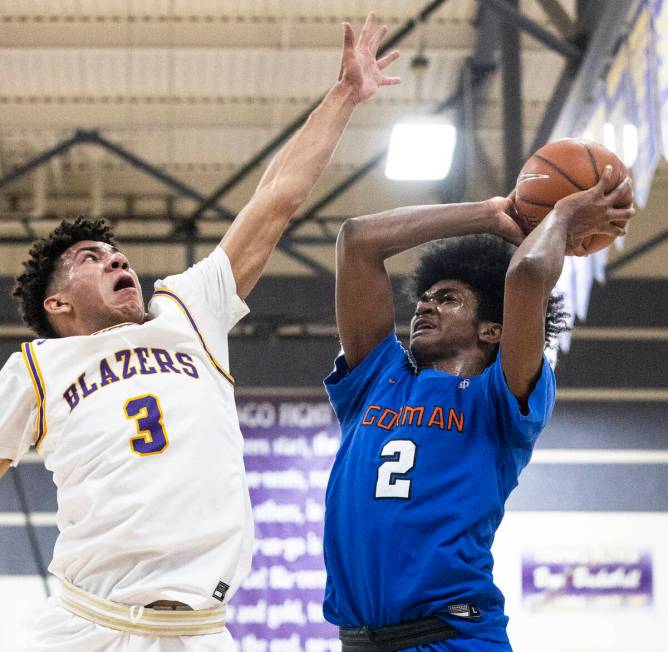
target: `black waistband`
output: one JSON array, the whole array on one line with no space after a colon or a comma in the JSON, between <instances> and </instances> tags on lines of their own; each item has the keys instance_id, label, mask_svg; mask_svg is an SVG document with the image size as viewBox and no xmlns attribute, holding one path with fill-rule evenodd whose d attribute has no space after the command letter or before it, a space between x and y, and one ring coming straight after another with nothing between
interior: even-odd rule
<instances>
[{"instance_id":1,"label":"black waistband","mask_svg":"<svg viewBox=\"0 0 668 652\"><path fill-rule=\"evenodd\" d=\"M342 652L390 652L435 642L448 640L457 637L457 631L438 617L427 617L416 620L382 627L339 628L339 637L342 643Z\"/></svg>"}]
</instances>

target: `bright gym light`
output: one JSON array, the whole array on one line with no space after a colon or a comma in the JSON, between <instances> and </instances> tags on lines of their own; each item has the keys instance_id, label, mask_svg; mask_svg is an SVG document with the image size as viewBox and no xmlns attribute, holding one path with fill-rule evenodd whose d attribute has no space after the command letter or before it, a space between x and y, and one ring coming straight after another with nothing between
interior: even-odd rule
<instances>
[{"instance_id":1,"label":"bright gym light","mask_svg":"<svg viewBox=\"0 0 668 652\"><path fill-rule=\"evenodd\" d=\"M638 131L636 125L629 123L625 123L622 130L623 154L622 159L627 167L632 167L638 155Z\"/></svg>"},{"instance_id":2,"label":"bright gym light","mask_svg":"<svg viewBox=\"0 0 668 652\"><path fill-rule=\"evenodd\" d=\"M618 128L612 123L604 123L602 133L604 146L619 156L627 167L631 167L634 163L638 154L638 129L633 123L625 123L621 128L621 134L618 133Z\"/></svg>"},{"instance_id":3,"label":"bright gym light","mask_svg":"<svg viewBox=\"0 0 668 652\"><path fill-rule=\"evenodd\" d=\"M616 140L615 126L611 123L605 123L603 126L603 145L608 149L614 153L617 151Z\"/></svg>"},{"instance_id":4,"label":"bright gym light","mask_svg":"<svg viewBox=\"0 0 668 652\"><path fill-rule=\"evenodd\" d=\"M394 180L438 180L446 177L451 167L456 140L456 127L441 120L422 119L403 122L394 126L391 136L385 172L388 178Z\"/></svg>"}]
</instances>

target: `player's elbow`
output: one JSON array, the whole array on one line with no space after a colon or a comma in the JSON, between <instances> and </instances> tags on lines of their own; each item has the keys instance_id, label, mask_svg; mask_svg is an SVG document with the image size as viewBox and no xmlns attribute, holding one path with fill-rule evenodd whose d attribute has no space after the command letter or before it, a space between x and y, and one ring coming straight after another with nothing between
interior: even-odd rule
<instances>
[{"instance_id":1,"label":"player's elbow","mask_svg":"<svg viewBox=\"0 0 668 652\"><path fill-rule=\"evenodd\" d=\"M360 217L346 219L341 227L337 239L337 252L347 251L360 250L364 248L368 241L368 230L364 218Z\"/></svg>"},{"instance_id":2,"label":"player's elbow","mask_svg":"<svg viewBox=\"0 0 668 652\"><path fill-rule=\"evenodd\" d=\"M378 233L378 225L367 216L346 219L338 233L336 248L337 260L341 262L350 259L361 260L381 266L388 255L388 248L386 243Z\"/></svg>"},{"instance_id":3,"label":"player's elbow","mask_svg":"<svg viewBox=\"0 0 668 652\"><path fill-rule=\"evenodd\" d=\"M337 260L341 263L351 257L357 259L361 258L362 244L363 240L362 236L363 230L361 226L359 218L349 218L344 222L339 231L336 243L336 250Z\"/></svg>"}]
</instances>

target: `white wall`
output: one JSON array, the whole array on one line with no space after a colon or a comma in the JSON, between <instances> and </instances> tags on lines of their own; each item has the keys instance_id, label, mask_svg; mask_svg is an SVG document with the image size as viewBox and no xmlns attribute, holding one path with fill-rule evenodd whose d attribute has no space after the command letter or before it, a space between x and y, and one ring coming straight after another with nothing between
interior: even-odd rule
<instances>
[{"instance_id":1,"label":"white wall","mask_svg":"<svg viewBox=\"0 0 668 652\"><path fill-rule=\"evenodd\" d=\"M495 560L495 580L506 596L506 612L510 618L508 632L515 652L668 652L668 513L510 512L506 516L498 532L493 548ZM594 560L607 559L609 570L643 552L649 552L654 590L649 598L639 590L633 597L611 589L586 597L573 588L553 591L536 605L522 593L522 559L538 554L554 560L569 559L577 566L590 568Z\"/></svg>"}]
</instances>

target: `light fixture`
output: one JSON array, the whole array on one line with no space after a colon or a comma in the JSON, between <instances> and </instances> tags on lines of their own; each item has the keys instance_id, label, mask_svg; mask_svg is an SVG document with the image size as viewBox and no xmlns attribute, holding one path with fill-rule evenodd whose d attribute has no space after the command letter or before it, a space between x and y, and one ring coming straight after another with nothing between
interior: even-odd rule
<instances>
[{"instance_id":1,"label":"light fixture","mask_svg":"<svg viewBox=\"0 0 668 652\"><path fill-rule=\"evenodd\" d=\"M616 138L615 128L614 124L608 122L603 125L603 145L612 152L616 154L617 153Z\"/></svg>"},{"instance_id":2,"label":"light fixture","mask_svg":"<svg viewBox=\"0 0 668 652\"><path fill-rule=\"evenodd\" d=\"M393 180L440 180L447 176L451 167L456 140L456 128L441 118L420 116L420 117L403 121L395 125L392 131L385 171L386 176Z\"/></svg>"},{"instance_id":3,"label":"light fixture","mask_svg":"<svg viewBox=\"0 0 668 652\"><path fill-rule=\"evenodd\" d=\"M625 123L622 129L622 135L623 153L622 158L625 165L629 168L633 166L638 154L638 131L636 125L629 123Z\"/></svg>"}]
</instances>

